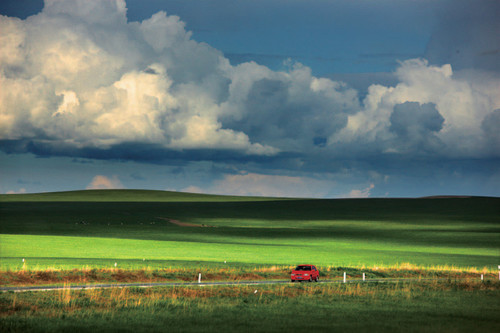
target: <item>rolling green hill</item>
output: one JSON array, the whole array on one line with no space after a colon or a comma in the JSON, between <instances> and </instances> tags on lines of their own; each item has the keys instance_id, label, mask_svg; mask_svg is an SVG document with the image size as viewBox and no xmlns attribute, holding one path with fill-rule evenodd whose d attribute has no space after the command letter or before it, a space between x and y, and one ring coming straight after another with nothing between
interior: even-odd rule
<instances>
[{"instance_id":1,"label":"rolling green hill","mask_svg":"<svg viewBox=\"0 0 500 333\"><path fill-rule=\"evenodd\" d=\"M157 191L105 190L0 196L0 256L2 269L20 269L22 257L30 266L71 268L85 266L108 266L118 261L121 267L142 267L146 265L163 265L167 262L227 262L258 265L265 264L280 264L291 265L308 262L324 265L393 265L407 262L419 265L451 265L463 267L496 267L500 262L500 198L364 199L287 199L217 196Z\"/></svg>"},{"instance_id":2,"label":"rolling green hill","mask_svg":"<svg viewBox=\"0 0 500 333\"><path fill-rule=\"evenodd\" d=\"M49 202L53 201L66 202L203 202L236 201L259 201L276 200L276 198L214 195L191 193L166 191L148 190L81 190L77 191L55 192L44 193L24 194L0 194L0 202L32 202L36 201Z\"/></svg>"}]
</instances>

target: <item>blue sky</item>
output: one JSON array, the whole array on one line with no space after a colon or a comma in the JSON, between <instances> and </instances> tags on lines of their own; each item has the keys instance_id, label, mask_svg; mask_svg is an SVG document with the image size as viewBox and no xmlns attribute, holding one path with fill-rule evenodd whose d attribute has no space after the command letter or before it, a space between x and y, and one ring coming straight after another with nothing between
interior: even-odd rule
<instances>
[{"instance_id":1,"label":"blue sky","mask_svg":"<svg viewBox=\"0 0 500 333\"><path fill-rule=\"evenodd\" d=\"M433 13L439 6L430 1L414 2L393 2L389 5L380 6L371 1L350 2L346 1L287 1L176 1L168 2L167 13L172 13L186 19L187 28L194 32L194 38L207 43L222 51L233 62L255 60L277 70L283 69L282 62L290 57L306 64L311 67L315 75L322 75L340 72L344 73L359 72L389 71L393 70L396 58L418 57L423 55L435 19ZM150 16L155 12L154 6L144 6L143 1L128 1L131 20L141 20ZM152 1L156 4L161 8L162 1ZM427 8L431 4L433 8Z\"/></svg>"},{"instance_id":2,"label":"blue sky","mask_svg":"<svg viewBox=\"0 0 500 333\"><path fill-rule=\"evenodd\" d=\"M500 7L497 1L389 1L291 0L241 1L227 0L153 1L51 1L5 1L0 4L0 45L3 51L0 60L0 193L42 192L91 188L138 188L226 194L319 197L410 197L432 195L500 195L500 49L498 16Z\"/></svg>"}]
</instances>

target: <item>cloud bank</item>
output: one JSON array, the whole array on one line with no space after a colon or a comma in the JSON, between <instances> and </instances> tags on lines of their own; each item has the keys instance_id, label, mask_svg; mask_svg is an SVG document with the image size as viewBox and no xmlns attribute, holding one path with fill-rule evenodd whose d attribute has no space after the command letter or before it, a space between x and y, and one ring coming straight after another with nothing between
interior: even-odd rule
<instances>
[{"instance_id":1,"label":"cloud bank","mask_svg":"<svg viewBox=\"0 0 500 333\"><path fill-rule=\"evenodd\" d=\"M23 20L0 15L0 137L2 150L9 152L30 152L40 155L55 155L107 159L156 161L179 160L250 160L264 165L277 159L294 160L293 168L300 169L310 161L317 166L323 162L325 170L338 161L373 155L407 158L500 158L498 130L500 103L500 78L480 68L463 65L457 73L449 63L430 63L424 59L413 59L401 62L395 73L398 82L395 86L371 85L362 101L356 90L341 82L313 76L309 68L299 63L287 63L287 71L277 72L251 61L233 66L221 52L206 44L195 41L179 17L160 12L141 22L127 22L125 1L79 1L46 0L43 12ZM253 177L252 181L265 183L267 179L249 174L225 181L242 182ZM440 49L427 53L437 60ZM370 192L369 188L353 194L362 196ZM445 38L446 34L440 34L435 39ZM272 168L284 167L273 163Z\"/></svg>"},{"instance_id":2,"label":"cloud bank","mask_svg":"<svg viewBox=\"0 0 500 333\"><path fill-rule=\"evenodd\" d=\"M291 176L274 175L250 173L244 171L237 174L227 174L221 179L214 181L212 185L208 188L203 189L193 186L183 189L183 191L197 193L228 194L244 196L292 197L300 197L304 198L313 197L323 197L328 194L335 186L335 182L331 181L325 181L307 177Z\"/></svg>"}]
</instances>

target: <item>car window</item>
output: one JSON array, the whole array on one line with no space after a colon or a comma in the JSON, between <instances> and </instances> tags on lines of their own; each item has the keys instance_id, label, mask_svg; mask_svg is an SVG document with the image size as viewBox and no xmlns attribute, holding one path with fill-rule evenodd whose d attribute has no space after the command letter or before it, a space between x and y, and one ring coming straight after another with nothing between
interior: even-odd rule
<instances>
[{"instance_id":1,"label":"car window","mask_svg":"<svg viewBox=\"0 0 500 333\"><path fill-rule=\"evenodd\" d=\"M311 271L311 266L298 266L294 269L297 271Z\"/></svg>"}]
</instances>

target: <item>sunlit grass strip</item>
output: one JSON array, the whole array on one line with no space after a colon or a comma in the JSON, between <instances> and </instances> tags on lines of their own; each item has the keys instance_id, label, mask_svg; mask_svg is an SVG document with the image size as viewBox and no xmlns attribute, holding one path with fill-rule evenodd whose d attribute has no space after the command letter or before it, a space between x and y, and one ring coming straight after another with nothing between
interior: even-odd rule
<instances>
[{"instance_id":1,"label":"sunlit grass strip","mask_svg":"<svg viewBox=\"0 0 500 333\"><path fill-rule=\"evenodd\" d=\"M217 241L207 241L207 237L201 237L191 241L166 241L89 237L26 235L4 235L0 236L3 257L0 264L0 269L5 269L10 266L19 267L21 258L26 258L28 266L35 264L30 258L44 257L63 261L66 268L79 268L78 259L85 259L93 267L94 261L103 263L107 260L107 268L117 261L121 264L134 261L130 268L141 268L147 265L142 258L153 261L166 261L171 260L217 262L221 263L225 261L252 264L258 263L269 264L313 263L320 266L337 265L353 267L363 265L394 265L399 258L400 262L410 262L429 265L450 264L458 266L485 267L483 266L497 267L498 250L491 248L481 248L471 249L468 254L462 249L445 246L412 246L380 242L346 241L331 241L327 239L319 239L298 247L295 239L277 239L275 244L261 244L261 238L246 238L242 236L233 236ZM20 258L17 263L8 258ZM46 267L54 266L49 263Z\"/></svg>"}]
</instances>

